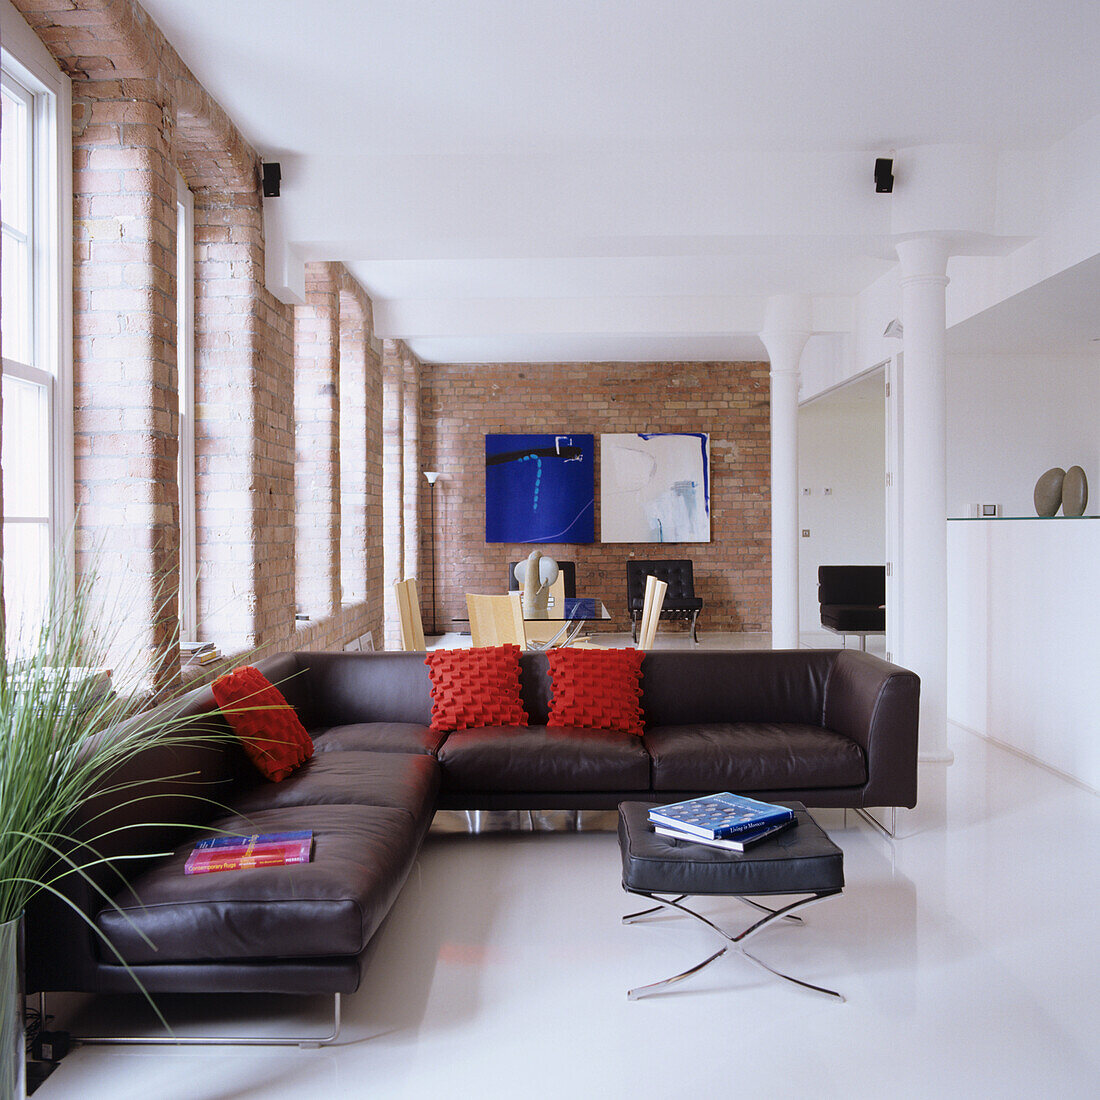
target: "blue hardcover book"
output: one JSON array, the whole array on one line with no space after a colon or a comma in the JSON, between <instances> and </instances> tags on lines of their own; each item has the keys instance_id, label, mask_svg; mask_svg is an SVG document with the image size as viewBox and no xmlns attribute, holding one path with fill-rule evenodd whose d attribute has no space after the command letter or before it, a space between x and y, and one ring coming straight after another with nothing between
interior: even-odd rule
<instances>
[{"instance_id":1,"label":"blue hardcover book","mask_svg":"<svg viewBox=\"0 0 1100 1100\"><path fill-rule=\"evenodd\" d=\"M648 814L650 822L709 839L725 838L769 824L788 820L794 817L793 811L788 808L724 792L686 801L652 808Z\"/></svg>"},{"instance_id":2,"label":"blue hardcover book","mask_svg":"<svg viewBox=\"0 0 1100 1100\"><path fill-rule=\"evenodd\" d=\"M797 821L793 817L786 820L766 824L757 828L741 832L731 837L714 839L688 834L676 829L655 825L654 829L657 834L688 843L692 843L719 848L727 851L742 852L765 840L784 832L796 825Z\"/></svg>"},{"instance_id":3,"label":"blue hardcover book","mask_svg":"<svg viewBox=\"0 0 1100 1100\"><path fill-rule=\"evenodd\" d=\"M194 850L199 851L211 849L227 849L246 848L250 846L284 843L312 839L312 830L293 831L265 834L256 834L244 837L232 836L222 836L206 838L196 842Z\"/></svg>"}]
</instances>

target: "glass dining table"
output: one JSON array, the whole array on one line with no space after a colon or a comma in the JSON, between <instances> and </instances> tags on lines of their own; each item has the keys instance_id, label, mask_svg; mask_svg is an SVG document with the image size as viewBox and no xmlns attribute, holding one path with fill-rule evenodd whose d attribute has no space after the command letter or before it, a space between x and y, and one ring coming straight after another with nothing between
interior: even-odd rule
<instances>
[{"instance_id":1,"label":"glass dining table","mask_svg":"<svg viewBox=\"0 0 1100 1100\"><path fill-rule=\"evenodd\" d=\"M539 650L568 645L581 633L586 623L609 620L611 616L600 599L588 597L565 597L560 601L551 602L546 609L524 609L524 624L547 624L540 633L551 635L544 639L529 636L540 632L536 630L530 631L527 641L528 649ZM454 616L455 623L469 623L468 615ZM559 629L553 631L555 624Z\"/></svg>"}]
</instances>

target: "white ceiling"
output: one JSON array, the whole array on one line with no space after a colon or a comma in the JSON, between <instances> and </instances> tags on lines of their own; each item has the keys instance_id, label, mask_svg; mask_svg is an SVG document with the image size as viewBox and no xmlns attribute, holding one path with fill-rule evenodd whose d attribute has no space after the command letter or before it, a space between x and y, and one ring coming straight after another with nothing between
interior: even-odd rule
<instances>
[{"instance_id":1,"label":"white ceiling","mask_svg":"<svg viewBox=\"0 0 1100 1100\"><path fill-rule=\"evenodd\" d=\"M141 0L183 58L263 157L283 163L283 193L269 208L297 256L344 261L379 305L378 315L426 361L736 358L760 346L745 318L771 293L852 296L894 263L887 197L873 194L874 156L922 143L965 143L1020 150L1041 150L1100 112L1095 56L1100 37L1100 4L1092 0L946 0L806 2L802 0L436 0L233 0ZM737 308L707 311L702 306L727 297Z\"/></svg>"}]
</instances>

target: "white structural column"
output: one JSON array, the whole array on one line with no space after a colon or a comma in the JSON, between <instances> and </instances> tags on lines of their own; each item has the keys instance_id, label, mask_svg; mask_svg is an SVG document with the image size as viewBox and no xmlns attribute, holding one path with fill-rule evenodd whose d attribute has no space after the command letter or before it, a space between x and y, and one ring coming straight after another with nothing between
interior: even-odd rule
<instances>
[{"instance_id":1,"label":"white structural column","mask_svg":"<svg viewBox=\"0 0 1100 1100\"><path fill-rule=\"evenodd\" d=\"M770 358L771 492L772 646L776 649L798 648L799 644L799 565L798 426L799 363L807 341L812 332L812 306L808 296L784 295L769 299L761 337Z\"/></svg>"},{"instance_id":2,"label":"white structural column","mask_svg":"<svg viewBox=\"0 0 1100 1100\"><path fill-rule=\"evenodd\" d=\"M946 470L946 267L949 247L942 238L920 237L897 243L900 260L904 359L901 374L900 510L898 568L900 614L896 660L921 677L919 752L922 760L951 762L946 733L947 627Z\"/></svg>"}]
</instances>

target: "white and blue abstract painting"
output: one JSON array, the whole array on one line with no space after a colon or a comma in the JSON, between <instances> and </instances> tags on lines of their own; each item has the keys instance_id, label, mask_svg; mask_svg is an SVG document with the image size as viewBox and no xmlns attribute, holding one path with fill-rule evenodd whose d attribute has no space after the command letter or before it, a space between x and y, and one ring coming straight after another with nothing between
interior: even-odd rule
<instances>
[{"instance_id":1,"label":"white and blue abstract painting","mask_svg":"<svg viewBox=\"0 0 1100 1100\"><path fill-rule=\"evenodd\" d=\"M594 541L594 435L491 434L485 436L486 490L486 542L545 543L590 543Z\"/></svg>"},{"instance_id":2,"label":"white and blue abstract painting","mask_svg":"<svg viewBox=\"0 0 1100 1100\"><path fill-rule=\"evenodd\" d=\"M704 433L601 434L601 542L682 543L710 541L709 435Z\"/></svg>"}]
</instances>

